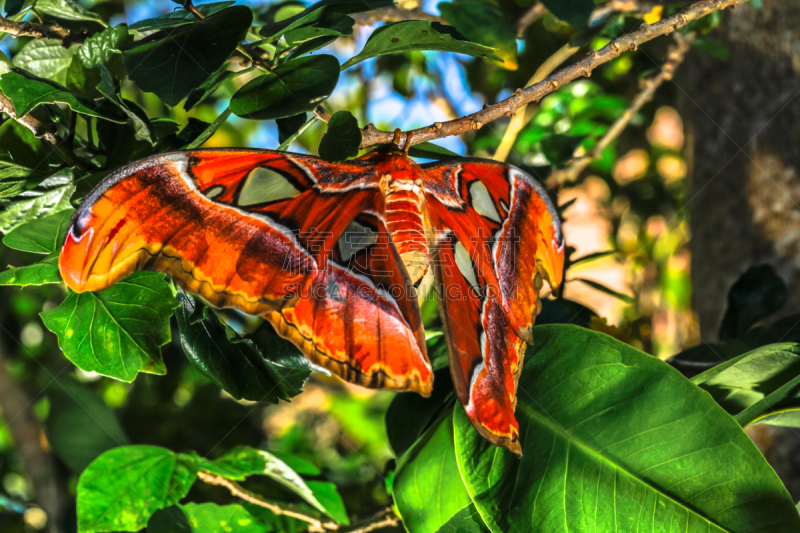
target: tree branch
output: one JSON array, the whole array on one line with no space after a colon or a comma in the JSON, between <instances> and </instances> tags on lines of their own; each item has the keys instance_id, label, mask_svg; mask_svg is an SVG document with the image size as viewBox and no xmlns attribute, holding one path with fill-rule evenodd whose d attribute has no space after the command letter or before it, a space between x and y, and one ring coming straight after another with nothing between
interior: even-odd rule
<instances>
[{"instance_id":1,"label":"tree branch","mask_svg":"<svg viewBox=\"0 0 800 533\"><path fill-rule=\"evenodd\" d=\"M241 499L253 504L267 509L277 515L282 515L300 520L309 523L309 530L319 532L329 531L338 529L338 525L330 522L323 522L316 518L293 510L282 507L278 504L273 502L269 502L260 495L247 490L236 482L215 474L200 470L197 477L208 484L221 486L229 490L231 494Z\"/></svg>"},{"instance_id":2,"label":"tree branch","mask_svg":"<svg viewBox=\"0 0 800 533\"><path fill-rule=\"evenodd\" d=\"M485 124L504 116L512 116L516 110L524 105L541 100L545 96L560 87L580 77L589 77L595 68L617 57L626 51L634 51L642 44L662 35L668 34L712 12L741 4L746 0L702 0L689 6L681 12L650 25L644 23L636 30L614 40L599 51L592 50L584 59L525 89L519 89L510 97L480 111L455 120L435 124L406 132L400 144L407 142L408 134L412 134L411 145L479 129ZM380 144L390 144L394 138L394 133L380 130L370 123L362 131L362 148Z\"/></svg>"},{"instance_id":3,"label":"tree branch","mask_svg":"<svg viewBox=\"0 0 800 533\"><path fill-rule=\"evenodd\" d=\"M367 524L367 525L349 531L346 533L367 533L385 527L395 527L401 524L401 520L394 513L391 507L388 507L371 520L376 520L374 519L382 516L381 519Z\"/></svg>"},{"instance_id":4,"label":"tree branch","mask_svg":"<svg viewBox=\"0 0 800 533\"><path fill-rule=\"evenodd\" d=\"M519 18L516 24L517 35L521 37L529 26L535 22L545 14L547 10L541 2L537 2L526 12Z\"/></svg>"},{"instance_id":5,"label":"tree branch","mask_svg":"<svg viewBox=\"0 0 800 533\"><path fill-rule=\"evenodd\" d=\"M28 115L17 117L13 104L1 91L0 93L0 113L4 112L12 118L30 130L36 138L42 139L54 145L58 144L58 139L54 124L46 124Z\"/></svg>"},{"instance_id":6,"label":"tree branch","mask_svg":"<svg viewBox=\"0 0 800 533\"><path fill-rule=\"evenodd\" d=\"M576 158L564 168L553 172L548 179L548 183L553 186L562 184L576 180L583 170L593 161L599 158L604 150L622 133L636 113L648 102L652 99L657 89L666 81L671 80L676 69L683 61L694 39L694 33L687 36L676 36L676 43L669 51L667 61L661 68L661 72L657 75L644 82L642 89L623 114L609 129L588 154Z\"/></svg>"},{"instance_id":7,"label":"tree branch","mask_svg":"<svg viewBox=\"0 0 800 533\"><path fill-rule=\"evenodd\" d=\"M0 33L7 33L13 37L33 37L37 39L55 39L60 41L64 47L68 47L74 43L81 43L88 37L88 33L83 29L76 31L69 30L55 23L46 23L44 24L24 21L18 22L10 20L0 15Z\"/></svg>"}]
</instances>

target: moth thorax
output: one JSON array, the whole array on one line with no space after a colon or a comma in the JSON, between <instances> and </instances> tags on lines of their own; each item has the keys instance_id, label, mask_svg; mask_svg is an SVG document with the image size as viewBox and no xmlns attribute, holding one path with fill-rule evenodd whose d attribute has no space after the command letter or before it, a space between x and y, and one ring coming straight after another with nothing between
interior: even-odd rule
<instances>
[{"instance_id":1,"label":"moth thorax","mask_svg":"<svg viewBox=\"0 0 800 533\"><path fill-rule=\"evenodd\" d=\"M411 180L391 180L387 185L385 200L385 217L387 228L391 234L395 245L412 282L416 283L427 271L429 263L429 252L424 212L424 199L419 184Z\"/></svg>"}]
</instances>

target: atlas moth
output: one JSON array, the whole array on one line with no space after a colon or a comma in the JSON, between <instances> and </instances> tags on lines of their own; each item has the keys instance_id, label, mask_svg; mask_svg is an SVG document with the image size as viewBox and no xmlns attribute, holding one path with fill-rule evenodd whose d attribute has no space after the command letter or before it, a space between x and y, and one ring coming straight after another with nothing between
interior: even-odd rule
<instances>
[{"instance_id":1,"label":"atlas moth","mask_svg":"<svg viewBox=\"0 0 800 533\"><path fill-rule=\"evenodd\" d=\"M430 395L433 383L418 299L420 284L432 279L447 340L451 374L457 394L475 428L491 442L521 454L518 423L515 417L517 383L527 343L533 343L532 326L541 308L539 293L545 280L556 290L562 282L564 240L558 214L540 183L515 166L488 160L468 158L419 165L396 144L341 163L330 163L316 157L264 149L202 149L150 156L115 171L95 187L74 213L58 263L63 279L75 292L104 290L137 270L166 271L180 287L218 308L230 308L267 319L278 334L294 343L309 360L355 385Z\"/></svg>"}]
</instances>

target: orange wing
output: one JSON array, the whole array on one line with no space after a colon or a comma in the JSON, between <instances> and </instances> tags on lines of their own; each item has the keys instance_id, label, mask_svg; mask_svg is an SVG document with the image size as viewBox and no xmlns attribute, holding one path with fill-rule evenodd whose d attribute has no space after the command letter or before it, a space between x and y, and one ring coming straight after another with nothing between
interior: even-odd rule
<instances>
[{"instance_id":1,"label":"orange wing","mask_svg":"<svg viewBox=\"0 0 800 533\"><path fill-rule=\"evenodd\" d=\"M533 178L514 167L482 160L466 160L458 163L424 165L426 198L437 237L434 267L441 311L447 336L451 371L457 393L476 429L492 442L520 453L519 426L514 416L517 382L527 342L533 342L532 329L535 317L540 310L539 291L545 278L556 288L561 282L564 258L564 244L558 217L544 190Z\"/></svg>"},{"instance_id":2,"label":"orange wing","mask_svg":"<svg viewBox=\"0 0 800 533\"><path fill-rule=\"evenodd\" d=\"M195 150L143 159L110 175L89 194L74 215L59 262L63 278L74 291L103 290L136 270L147 269L168 272L178 284L217 307L229 307L266 317L280 334L294 342L309 359L357 385L430 393L433 374L427 358L418 307L405 294L394 297L382 290L381 283L407 278L391 242L380 270L359 273L347 268L353 246L342 250L341 241L356 218L365 219L381 200L378 179L371 164L357 161L333 165L312 157L267 150Z\"/></svg>"}]
</instances>

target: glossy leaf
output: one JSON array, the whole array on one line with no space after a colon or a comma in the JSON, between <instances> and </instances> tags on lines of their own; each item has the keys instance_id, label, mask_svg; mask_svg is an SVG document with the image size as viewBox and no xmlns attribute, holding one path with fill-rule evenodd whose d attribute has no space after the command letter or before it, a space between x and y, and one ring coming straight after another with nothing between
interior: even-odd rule
<instances>
[{"instance_id":1,"label":"glossy leaf","mask_svg":"<svg viewBox=\"0 0 800 533\"><path fill-rule=\"evenodd\" d=\"M453 415L450 411L428 430L399 460L393 486L395 501L407 529L414 533L435 533L460 511L471 505L470 496L461 479L455 454L453 426Z\"/></svg>"},{"instance_id":2,"label":"glossy leaf","mask_svg":"<svg viewBox=\"0 0 800 533\"><path fill-rule=\"evenodd\" d=\"M465 40L451 27L434 22L413 20L392 23L384 25L373 32L360 53L342 65L343 70L368 58L411 51L429 50L459 53L491 60L500 60L491 48Z\"/></svg>"},{"instance_id":3,"label":"glossy leaf","mask_svg":"<svg viewBox=\"0 0 800 533\"><path fill-rule=\"evenodd\" d=\"M666 531L755 531L791 532L800 528L800 519L785 488L748 436L710 397L663 362L607 336L573 326L539 326L534 329L535 344L528 350L519 383L517 413L523 450L522 458L489 444L473 428L461 406L456 406L455 425L456 452L460 470L475 504L492 531L533 530L544 533L569 530Z\"/></svg>"},{"instance_id":4,"label":"glossy leaf","mask_svg":"<svg viewBox=\"0 0 800 533\"><path fill-rule=\"evenodd\" d=\"M136 273L106 290L98 292L69 293L66 299L55 309L41 313L42 320L47 328L57 334L60 346L67 358L84 371L95 372L127 382L133 381L138 372L164 374L166 370L160 354L160 346L170 341L169 317L178 304L163 274L145 271Z\"/></svg>"},{"instance_id":5,"label":"glossy leaf","mask_svg":"<svg viewBox=\"0 0 800 533\"><path fill-rule=\"evenodd\" d=\"M62 281L58 266L59 253L52 253L34 264L15 268L10 266L8 270L0 272L0 285L28 286L35 285L35 286L53 283L58 283Z\"/></svg>"},{"instance_id":6,"label":"glossy leaf","mask_svg":"<svg viewBox=\"0 0 800 533\"><path fill-rule=\"evenodd\" d=\"M759 321L770 316L780 310L788 300L788 294L786 284L776 273L772 266L765 264L750 268L733 284L728 294L728 305L720 327L719 338L723 341L738 337Z\"/></svg>"},{"instance_id":7,"label":"glossy leaf","mask_svg":"<svg viewBox=\"0 0 800 533\"><path fill-rule=\"evenodd\" d=\"M287 61L271 71L250 81L231 98L230 109L236 115L244 118L264 120L283 118L312 110L332 93L339 79L339 64L335 57L322 54Z\"/></svg>"},{"instance_id":8,"label":"glossy leaf","mask_svg":"<svg viewBox=\"0 0 800 533\"><path fill-rule=\"evenodd\" d=\"M488 533L489 529L485 524L474 504L470 504L457 513L438 530L438 533Z\"/></svg>"},{"instance_id":9,"label":"glossy leaf","mask_svg":"<svg viewBox=\"0 0 800 533\"><path fill-rule=\"evenodd\" d=\"M322 159L331 162L336 162L345 160L349 158L357 156L362 140L361 130L360 130L357 119L348 111L338 111L329 119L327 132L320 142L319 149L319 154Z\"/></svg>"},{"instance_id":10,"label":"glossy leaf","mask_svg":"<svg viewBox=\"0 0 800 533\"><path fill-rule=\"evenodd\" d=\"M64 20L71 21L87 21L99 23L105 26L105 24L98 15L80 6L76 0L36 0L35 7L38 12Z\"/></svg>"},{"instance_id":11,"label":"glossy leaf","mask_svg":"<svg viewBox=\"0 0 800 533\"><path fill-rule=\"evenodd\" d=\"M74 54L82 47L75 47L65 48L58 39L44 39L38 40L34 39L28 42L13 58L13 64L17 67L25 70L43 78L47 78L62 84L66 82L66 73Z\"/></svg>"},{"instance_id":12,"label":"glossy leaf","mask_svg":"<svg viewBox=\"0 0 800 533\"><path fill-rule=\"evenodd\" d=\"M179 532L196 533L265 533L269 530L242 506L234 504L222 506L212 503L187 503L162 510L153 515L147 525L147 533L175 533Z\"/></svg>"},{"instance_id":13,"label":"glossy leaf","mask_svg":"<svg viewBox=\"0 0 800 533\"><path fill-rule=\"evenodd\" d=\"M595 4L594 0L541 0L545 7L554 15L560 19L576 27L581 27L586 26L595 8Z\"/></svg>"},{"instance_id":14,"label":"glossy leaf","mask_svg":"<svg viewBox=\"0 0 800 533\"><path fill-rule=\"evenodd\" d=\"M181 306L176 312L181 344L190 362L204 374L235 398L276 403L280 400L287 400L300 393L310 371L307 361L289 346L288 342L271 335L271 343L265 357L251 340L231 341L234 334L226 329L206 306L198 311L196 301L181 290L178 295Z\"/></svg>"},{"instance_id":15,"label":"glossy leaf","mask_svg":"<svg viewBox=\"0 0 800 533\"><path fill-rule=\"evenodd\" d=\"M454 27L469 40L495 49L496 55L500 58L499 65L510 70L517 70L517 42L515 29L507 20L497 5L478 0L458 0L454 3L444 2L438 4L438 8L446 22Z\"/></svg>"},{"instance_id":16,"label":"glossy leaf","mask_svg":"<svg viewBox=\"0 0 800 533\"><path fill-rule=\"evenodd\" d=\"M75 186L72 181L72 176L68 170L57 174L43 181L37 186L19 195L12 200L7 200L0 202L0 232L7 233L22 223L44 217L51 213L61 211L70 207L69 200L75 190Z\"/></svg>"},{"instance_id":17,"label":"glossy leaf","mask_svg":"<svg viewBox=\"0 0 800 533\"><path fill-rule=\"evenodd\" d=\"M160 447L138 445L115 448L106 452L89 465L80 477L77 489L78 529L80 533L87 533L111 531L138 531L144 528L152 514L159 509L175 504L187 494L197 476L197 458L189 455L177 454Z\"/></svg>"},{"instance_id":18,"label":"glossy leaf","mask_svg":"<svg viewBox=\"0 0 800 533\"><path fill-rule=\"evenodd\" d=\"M123 56L130 78L144 91L153 92L171 106L175 106L193 90L197 88L222 66L240 42L244 40L252 22L252 10L244 6L233 6L213 14L203 20L191 24L159 31L137 42L130 48L123 51Z\"/></svg>"},{"instance_id":19,"label":"glossy leaf","mask_svg":"<svg viewBox=\"0 0 800 533\"><path fill-rule=\"evenodd\" d=\"M317 122L318 118L316 116L312 116L303 124L293 133L287 137L282 141L277 150L282 151L288 150L292 143L296 140L310 127Z\"/></svg>"},{"instance_id":20,"label":"glossy leaf","mask_svg":"<svg viewBox=\"0 0 800 533\"><path fill-rule=\"evenodd\" d=\"M800 405L798 405L798 385L800 385L800 345L791 343L769 345L727 361L692 378L692 382L704 389L743 426L753 423L771 423L796 427L800 424Z\"/></svg>"},{"instance_id":21,"label":"glossy leaf","mask_svg":"<svg viewBox=\"0 0 800 533\"><path fill-rule=\"evenodd\" d=\"M45 428L48 442L55 454L75 473L80 473L95 459L107 450L128 444L128 440L113 410L108 407L103 400L90 390L69 379L59 378L56 383L51 384L47 391L51 406Z\"/></svg>"},{"instance_id":22,"label":"glossy leaf","mask_svg":"<svg viewBox=\"0 0 800 533\"><path fill-rule=\"evenodd\" d=\"M624 294L614 290L604 285L593 280L582 278L574 278L574 281L578 281L585 284L590 287L594 289L614 297L620 300L625 303L630 304L634 303L633 297Z\"/></svg>"},{"instance_id":23,"label":"glossy leaf","mask_svg":"<svg viewBox=\"0 0 800 533\"><path fill-rule=\"evenodd\" d=\"M35 253L50 254L61 248L66 237L69 222L75 209L67 209L40 219L32 221L17 227L6 235L3 239L3 244L13 249Z\"/></svg>"},{"instance_id":24,"label":"glossy leaf","mask_svg":"<svg viewBox=\"0 0 800 533\"><path fill-rule=\"evenodd\" d=\"M120 120L110 115L101 113L92 108L88 107L89 103L83 101L68 91L62 86L53 82L49 83L45 80L40 80L27 77L17 72L6 72L0 76L0 90L13 102L16 113L21 116L29 113L39 105L46 104L60 103L68 106L74 111L86 115L116 122Z\"/></svg>"},{"instance_id":25,"label":"glossy leaf","mask_svg":"<svg viewBox=\"0 0 800 533\"><path fill-rule=\"evenodd\" d=\"M209 97L225 82L235 77L240 74L232 71L227 70L227 65L223 65L223 68L216 72L197 88L192 90L189 94L184 104L184 109L188 111L199 105Z\"/></svg>"},{"instance_id":26,"label":"glossy leaf","mask_svg":"<svg viewBox=\"0 0 800 533\"><path fill-rule=\"evenodd\" d=\"M197 18L189 10L176 10L157 17L142 20L132 24L128 27L132 30L141 31L147 31L158 30L177 27L197 22ZM223 1L197 5L196 7L201 14L208 17L228 7L234 5L235 1Z\"/></svg>"}]
</instances>

